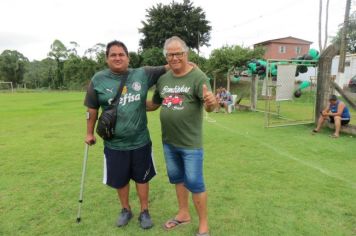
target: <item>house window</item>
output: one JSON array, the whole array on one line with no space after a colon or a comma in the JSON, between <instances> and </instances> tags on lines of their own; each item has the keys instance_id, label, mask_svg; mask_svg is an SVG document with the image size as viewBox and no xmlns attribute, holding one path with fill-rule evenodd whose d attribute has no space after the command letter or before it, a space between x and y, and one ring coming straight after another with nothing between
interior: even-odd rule
<instances>
[{"instance_id":1,"label":"house window","mask_svg":"<svg viewBox=\"0 0 356 236\"><path fill-rule=\"evenodd\" d=\"M286 46L279 46L279 53L286 53Z\"/></svg>"},{"instance_id":2,"label":"house window","mask_svg":"<svg viewBox=\"0 0 356 236\"><path fill-rule=\"evenodd\" d=\"M296 46L295 51L297 55L300 55L302 50L303 49L299 46Z\"/></svg>"}]
</instances>

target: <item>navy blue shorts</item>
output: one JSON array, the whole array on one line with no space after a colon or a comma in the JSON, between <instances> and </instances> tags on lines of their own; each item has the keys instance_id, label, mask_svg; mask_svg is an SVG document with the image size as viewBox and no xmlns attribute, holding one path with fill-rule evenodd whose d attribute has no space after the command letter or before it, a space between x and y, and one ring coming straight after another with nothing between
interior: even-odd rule
<instances>
[{"instance_id":1,"label":"navy blue shorts","mask_svg":"<svg viewBox=\"0 0 356 236\"><path fill-rule=\"evenodd\" d=\"M350 121L350 119L346 119L348 120L341 120L341 125L345 125L349 123ZM335 121L334 122L334 117L333 116L329 116L329 121L330 123L334 123Z\"/></svg>"},{"instance_id":2,"label":"navy blue shorts","mask_svg":"<svg viewBox=\"0 0 356 236\"><path fill-rule=\"evenodd\" d=\"M130 179L134 180L137 183L146 183L153 178L156 174L152 153L152 144L150 143L137 149L126 151L115 150L105 147L104 150L104 170L103 183L109 186L117 189L125 186L129 183Z\"/></svg>"}]
</instances>

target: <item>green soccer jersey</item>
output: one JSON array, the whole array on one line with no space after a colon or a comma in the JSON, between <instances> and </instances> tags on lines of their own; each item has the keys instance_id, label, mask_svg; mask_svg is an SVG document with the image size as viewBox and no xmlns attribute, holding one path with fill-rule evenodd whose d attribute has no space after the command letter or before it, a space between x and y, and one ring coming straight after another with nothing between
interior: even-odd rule
<instances>
[{"instance_id":1,"label":"green soccer jersey","mask_svg":"<svg viewBox=\"0 0 356 236\"><path fill-rule=\"evenodd\" d=\"M205 83L210 91L211 89L207 76L202 71L197 68L193 68L188 74L182 77L175 77L170 70L158 80L155 93L152 101L157 104L161 104L160 116L163 142L179 147L188 148L202 148L202 132L203 104L202 87Z\"/></svg>"},{"instance_id":2,"label":"green soccer jersey","mask_svg":"<svg viewBox=\"0 0 356 236\"><path fill-rule=\"evenodd\" d=\"M120 150L132 150L143 146L150 142L149 132L147 127L146 104L147 93L149 88L156 83L158 79L165 71L164 66L160 67L146 67L135 69L129 69L127 80L122 92L118 106L117 115L117 119L114 138L103 142L105 146L111 149ZM95 74L91 80L84 103L87 107L95 109L107 109L110 103L116 95L123 75L114 74L108 68Z\"/></svg>"}]
</instances>

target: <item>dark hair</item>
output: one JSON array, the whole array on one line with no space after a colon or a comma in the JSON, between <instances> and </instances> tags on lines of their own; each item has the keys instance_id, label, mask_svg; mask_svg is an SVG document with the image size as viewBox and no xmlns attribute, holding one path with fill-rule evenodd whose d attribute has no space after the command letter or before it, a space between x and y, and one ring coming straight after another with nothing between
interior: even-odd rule
<instances>
[{"instance_id":1,"label":"dark hair","mask_svg":"<svg viewBox=\"0 0 356 236\"><path fill-rule=\"evenodd\" d=\"M109 42L106 47L106 57L110 56L109 55L109 51L112 46L117 46L123 48L123 49L128 57L128 50L126 46L123 42L115 40L110 42Z\"/></svg>"},{"instance_id":2,"label":"dark hair","mask_svg":"<svg viewBox=\"0 0 356 236\"><path fill-rule=\"evenodd\" d=\"M332 94L332 95L329 96L329 101L337 101L337 96Z\"/></svg>"}]
</instances>

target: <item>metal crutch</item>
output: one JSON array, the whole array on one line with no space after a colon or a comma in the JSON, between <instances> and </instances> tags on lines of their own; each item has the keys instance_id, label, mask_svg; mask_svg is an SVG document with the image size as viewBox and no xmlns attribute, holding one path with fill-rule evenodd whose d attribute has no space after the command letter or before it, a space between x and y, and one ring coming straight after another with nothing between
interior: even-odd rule
<instances>
[{"instance_id":1,"label":"metal crutch","mask_svg":"<svg viewBox=\"0 0 356 236\"><path fill-rule=\"evenodd\" d=\"M84 182L86 170L86 166L88 157L88 153L89 145L87 144L85 145L84 156L82 172L81 183L80 189L79 202L77 218L77 223L80 223L81 219L81 207L83 200Z\"/></svg>"}]
</instances>

